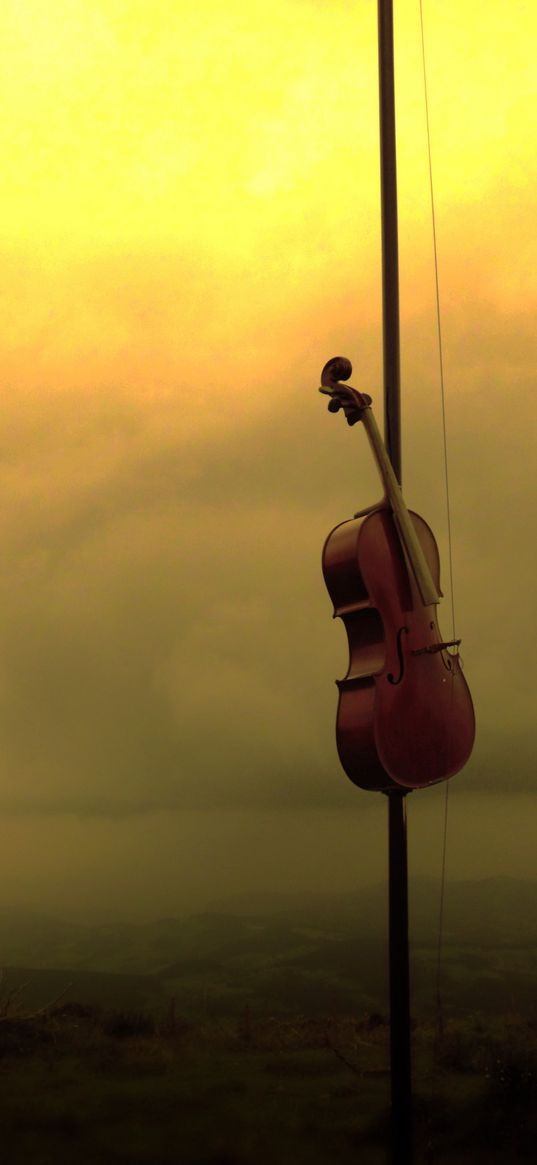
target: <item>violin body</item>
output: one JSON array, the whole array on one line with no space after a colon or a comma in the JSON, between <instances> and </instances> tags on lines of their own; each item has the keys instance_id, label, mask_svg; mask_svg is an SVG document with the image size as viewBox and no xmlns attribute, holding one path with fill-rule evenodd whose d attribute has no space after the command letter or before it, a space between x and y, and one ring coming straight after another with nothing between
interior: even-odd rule
<instances>
[{"instance_id":1,"label":"violin body","mask_svg":"<svg viewBox=\"0 0 537 1165\"><path fill-rule=\"evenodd\" d=\"M460 666L458 653L450 652L442 640L436 620L436 602L425 604L401 541L392 510L386 505L367 514L339 524L329 535L323 549L323 575L334 606L334 616L343 619L349 642L349 664L346 676L337 683L339 694L336 729L337 747L341 763L349 778L363 789L388 791L392 787L420 788L448 778L461 769L471 753L476 729L471 696ZM439 596L439 555L433 532L417 513L407 511Z\"/></svg>"}]
</instances>

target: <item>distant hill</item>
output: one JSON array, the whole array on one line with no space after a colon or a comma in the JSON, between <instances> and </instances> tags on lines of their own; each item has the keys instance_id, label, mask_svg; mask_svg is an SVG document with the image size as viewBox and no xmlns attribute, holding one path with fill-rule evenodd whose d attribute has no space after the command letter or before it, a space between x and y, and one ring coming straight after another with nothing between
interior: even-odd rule
<instances>
[{"instance_id":1,"label":"distant hill","mask_svg":"<svg viewBox=\"0 0 537 1165\"><path fill-rule=\"evenodd\" d=\"M130 923L77 924L33 912L0 911L0 966L13 963L36 968L63 968L120 973L155 974L179 959L209 959L227 949L276 950L289 945L290 937L305 929L338 939L350 938L384 942L387 925L387 886L378 884L358 891L338 894L290 893L245 893L213 902L207 910L182 918L165 918L142 924ZM501 877L475 881L448 882L444 894L444 938L447 943L490 943L497 945L537 942L537 882ZM438 879L422 877L412 880L409 890L409 903L411 942L433 946L437 940L440 888Z\"/></svg>"},{"instance_id":2,"label":"distant hill","mask_svg":"<svg viewBox=\"0 0 537 1165\"><path fill-rule=\"evenodd\" d=\"M448 881L445 888L444 905L444 931L446 939L456 941L512 942L518 940L537 942L537 880L525 880L507 877L492 877L482 880ZM277 915L294 919L331 921L339 926L351 926L353 930L380 936L385 934L388 903L388 892L386 884L376 884L353 893L337 894L313 894L307 893L271 894L245 893L213 902L211 910L218 913L245 916ZM435 942L439 922L440 881L432 877L416 877L409 885L409 921L413 940Z\"/></svg>"},{"instance_id":3,"label":"distant hill","mask_svg":"<svg viewBox=\"0 0 537 1165\"><path fill-rule=\"evenodd\" d=\"M117 1005L123 997L125 1006L162 1006L174 995L183 1011L210 1010L211 1014L236 1014L247 1005L265 1011L346 1011L387 1008L387 890L383 884L345 894L245 894L214 903L211 909L185 918L166 918L143 924L78 925L33 913L0 912L0 965L6 971L0 997L24 980L31 997L46 1003L69 984L69 997ZM443 940L442 983L447 1002L462 1009L533 1007L537 977L537 936L536 883L506 878L493 878L482 881L451 882L446 886ZM436 879L418 878L410 885L410 914L412 982L415 1005L423 1010L431 1007L435 980L440 888Z\"/></svg>"}]
</instances>

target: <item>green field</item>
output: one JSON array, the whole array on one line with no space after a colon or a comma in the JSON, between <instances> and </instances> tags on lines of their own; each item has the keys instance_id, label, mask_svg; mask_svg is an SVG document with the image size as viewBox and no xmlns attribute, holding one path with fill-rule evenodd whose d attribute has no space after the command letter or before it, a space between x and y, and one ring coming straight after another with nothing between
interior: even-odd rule
<instances>
[{"instance_id":1,"label":"green field","mask_svg":"<svg viewBox=\"0 0 537 1165\"><path fill-rule=\"evenodd\" d=\"M0 989L0 1115L5 1158L12 1165L128 1165L323 1165L388 1163L389 1066L385 918L379 892L364 896L232 904L225 911L140 924L85 926L32 916L4 916L0 929L5 968ZM515 1161L534 1162L537 1133L537 1015L535 1004L537 937L532 908L534 887L494 882L461 888L464 912L448 917L441 971L444 1030L439 1035L434 1000L436 965L431 887L415 892L411 950L416 1165L508 1165Z\"/></svg>"},{"instance_id":2,"label":"green field","mask_svg":"<svg viewBox=\"0 0 537 1165\"><path fill-rule=\"evenodd\" d=\"M248 1010L236 1020L200 1024L166 1016L159 1025L146 1013L100 1012L70 1004L31 1019L4 1018L0 1023L1 1114L5 1157L14 1165L119 1163L206 1165L274 1165L281 1162L382 1164L387 1161L388 1103L388 1032L380 1019L322 1018L255 1019ZM537 1124L537 1060L534 1029L520 1021L502 1020L486 1031L481 1024L450 1025L439 1046L430 1027L415 1027L414 1038L417 1163L532 1161Z\"/></svg>"}]
</instances>

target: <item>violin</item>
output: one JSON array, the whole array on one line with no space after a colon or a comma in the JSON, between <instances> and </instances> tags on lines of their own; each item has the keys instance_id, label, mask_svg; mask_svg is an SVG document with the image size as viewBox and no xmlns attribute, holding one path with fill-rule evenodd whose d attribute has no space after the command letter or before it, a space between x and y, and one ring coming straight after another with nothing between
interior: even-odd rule
<instances>
[{"instance_id":1,"label":"violin","mask_svg":"<svg viewBox=\"0 0 537 1165\"><path fill-rule=\"evenodd\" d=\"M448 779L463 767L472 751L475 734L475 719L471 696L461 668L458 640L444 641L438 628L436 608L441 598L439 552L431 529L419 514L408 510L372 411L371 397L344 383L352 375L352 365L345 357L334 357L323 368L320 391L330 396L328 408L332 413L342 409L350 426L362 421L386 491L382 500L336 526L325 540L322 559L323 576L334 607L334 616L342 619L348 636L349 664L345 678L336 681L339 692L336 728L337 749L342 766L349 778L361 788L386 792L395 787L420 788Z\"/></svg>"}]
</instances>

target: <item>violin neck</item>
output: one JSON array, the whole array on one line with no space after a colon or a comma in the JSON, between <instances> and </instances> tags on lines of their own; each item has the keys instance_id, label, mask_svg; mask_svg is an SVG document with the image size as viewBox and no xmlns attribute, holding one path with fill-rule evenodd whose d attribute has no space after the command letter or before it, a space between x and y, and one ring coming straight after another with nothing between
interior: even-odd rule
<instances>
[{"instance_id":1,"label":"violin neck","mask_svg":"<svg viewBox=\"0 0 537 1165\"><path fill-rule=\"evenodd\" d=\"M413 523L403 498L400 486L387 453L371 407L365 407L361 417L385 488L386 496L393 514L400 539L409 561L423 602L425 606L438 603L441 597L436 587Z\"/></svg>"}]
</instances>

